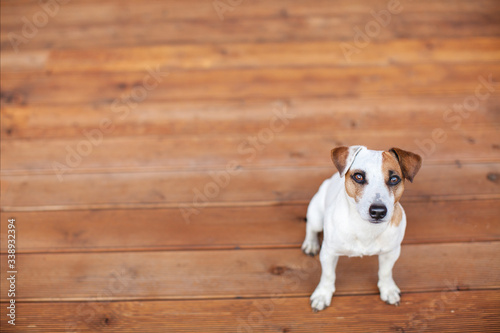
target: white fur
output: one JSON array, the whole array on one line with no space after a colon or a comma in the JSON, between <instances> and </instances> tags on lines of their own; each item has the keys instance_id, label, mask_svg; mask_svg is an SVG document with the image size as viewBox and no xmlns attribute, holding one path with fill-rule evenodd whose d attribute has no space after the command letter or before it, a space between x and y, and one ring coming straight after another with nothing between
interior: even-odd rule
<instances>
[{"instance_id":1,"label":"white fur","mask_svg":"<svg viewBox=\"0 0 500 333\"><path fill-rule=\"evenodd\" d=\"M323 182L319 189L310 202L307 213L306 235L302 248L305 253L314 255L319 251L318 233L324 230L324 238L320 255L322 270L321 280L310 299L313 310L319 311L330 305L332 296L335 290L335 270L338 259L341 255L350 256L379 255L379 280L378 284L381 299L386 302L397 305L400 300L400 291L392 277L392 268L399 256L406 225L406 216L402 208L402 219L398 226L391 225L390 223L394 210L394 197L385 184L384 176L382 172L382 152L368 150L364 147L350 147L346 168L341 176L338 172ZM360 169L365 170L368 183L364 188L362 199L357 202L346 193L345 186L345 174L349 168L353 170ZM378 223L370 223L369 206L374 203L384 204L388 209L386 217Z\"/></svg>"}]
</instances>

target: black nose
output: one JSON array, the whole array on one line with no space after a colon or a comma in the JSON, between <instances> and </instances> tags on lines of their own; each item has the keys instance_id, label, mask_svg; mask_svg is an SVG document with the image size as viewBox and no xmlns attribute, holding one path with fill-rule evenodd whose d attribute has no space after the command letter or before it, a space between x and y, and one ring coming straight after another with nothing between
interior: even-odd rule
<instances>
[{"instance_id":1,"label":"black nose","mask_svg":"<svg viewBox=\"0 0 500 333\"><path fill-rule=\"evenodd\" d=\"M383 219L386 215L387 213L387 209L385 205L377 205L375 204L370 206L369 211L370 216L374 219L377 220Z\"/></svg>"}]
</instances>

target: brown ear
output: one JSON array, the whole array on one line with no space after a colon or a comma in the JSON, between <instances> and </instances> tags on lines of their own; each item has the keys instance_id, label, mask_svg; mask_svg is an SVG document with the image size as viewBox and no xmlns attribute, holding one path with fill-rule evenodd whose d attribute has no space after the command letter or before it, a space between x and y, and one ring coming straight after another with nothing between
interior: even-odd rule
<instances>
[{"instance_id":1,"label":"brown ear","mask_svg":"<svg viewBox=\"0 0 500 333\"><path fill-rule=\"evenodd\" d=\"M345 170L347 164L347 160L349 153L349 148L344 146L340 146L342 147L338 147L331 150L331 158L334 164L338 170L340 175L342 175L344 170Z\"/></svg>"},{"instance_id":2,"label":"brown ear","mask_svg":"<svg viewBox=\"0 0 500 333\"><path fill-rule=\"evenodd\" d=\"M343 177L351 166L357 154L365 147L361 146L353 146L349 147L341 146L331 150L331 158L334 164L338 170L341 177Z\"/></svg>"},{"instance_id":3,"label":"brown ear","mask_svg":"<svg viewBox=\"0 0 500 333\"><path fill-rule=\"evenodd\" d=\"M404 178L412 182L415 176L418 172L421 166L422 162L422 158L418 155L411 152L407 151L397 148L391 148L389 151L395 156L398 161L402 171Z\"/></svg>"}]
</instances>

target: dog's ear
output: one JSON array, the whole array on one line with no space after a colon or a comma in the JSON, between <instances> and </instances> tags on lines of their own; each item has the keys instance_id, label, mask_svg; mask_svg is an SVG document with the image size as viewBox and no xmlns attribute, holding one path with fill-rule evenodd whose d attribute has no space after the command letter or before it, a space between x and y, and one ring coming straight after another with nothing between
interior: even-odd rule
<instances>
[{"instance_id":1,"label":"dog's ear","mask_svg":"<svg viewBox=\"0 0 500 333\"><path fill-rule=\"evenodd\" d=\"M415 176L418 172L421 166L422 162L422 158L417 154L397 148L392 148L388 151L393 154L398 161L402 171L403 177L407 179L412 183Z\"/></svg>"},{"instance_id":2,"label":"dog's ear","mask_svg":"<svg viewBox=\"0 0 500 333\"><path fill-rule=\"evenodd\" d=\"M341 146L331 150L331 158L334 164L339 171L340 177L344 177L347 172L353 163L356 156L360 151L367 147L361 146L353 146L349 147Z\"/></svg>"}]
</instances>

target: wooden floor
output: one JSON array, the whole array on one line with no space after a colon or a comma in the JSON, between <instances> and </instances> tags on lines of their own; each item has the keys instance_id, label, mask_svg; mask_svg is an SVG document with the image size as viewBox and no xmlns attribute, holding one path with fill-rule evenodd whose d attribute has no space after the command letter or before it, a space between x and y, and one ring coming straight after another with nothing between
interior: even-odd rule
<instances>
[{"instance_id":1,"label":"wooden floor","mask_svg":"<svg viewBox=\"0 0 500 333\"><path fill-rule=\"evenodd\" d=\"M180 1L85 0L59 1L1 0L1 332L355 332L487 332L500 331L500 86L500 14L499 0L414 1L362 1L274 1L184 0ZM335 171L329 157L331 147L361 143L377 150L396 146L420 153L425 161L413 184L407 185L403 201L409 219L401 257L394 268L395 279L403 293L400 307L387 306L379 299L377 287L377 257L342 258L338 267L337 292L329 309L313 314L308 299L319 280L321 269L318 259L301 254L307 204L323 180ZM8 325L7 228L9 218L16 219L16 326Z\"/></svg>"}]
</instances>

